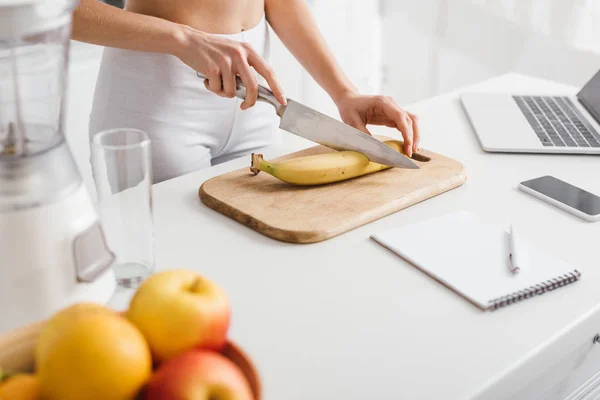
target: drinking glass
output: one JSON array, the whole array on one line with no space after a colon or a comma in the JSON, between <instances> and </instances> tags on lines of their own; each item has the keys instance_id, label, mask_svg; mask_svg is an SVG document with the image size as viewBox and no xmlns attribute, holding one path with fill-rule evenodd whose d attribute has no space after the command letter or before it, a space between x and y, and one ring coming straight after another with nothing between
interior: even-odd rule
<instances>
[{"instance_id":1,"label":"drinking glass","mask_svg":"<svg viewBox=\"0 0 600 400\"><path fill-rule=\"evenodd\" d=\"M101 131L93 136L91 154L92 170L98 197L98 208L102 224L105 231L109 248L114 252L116 259L113 268L118 284L123 287L135 288L148 276L154 272L153 218L152 211L152 183L151 142L146 133L140 130L123 128Z\"/></svg>"}]
</instances>

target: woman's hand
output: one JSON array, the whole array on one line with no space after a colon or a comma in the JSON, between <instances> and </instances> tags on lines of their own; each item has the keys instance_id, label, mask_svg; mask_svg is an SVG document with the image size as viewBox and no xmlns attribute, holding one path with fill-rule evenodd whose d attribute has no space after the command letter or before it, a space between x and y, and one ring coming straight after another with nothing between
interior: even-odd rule
<instances>
[{"instance_id":1,"label":"woman's hand","mask_svg":"<svg viewBox=\"0 0 600 400\"><path fill-rule=\"evenodd\" d=\"M267 62L248 44L209 34L185 26L179 41L180 45L175 55L196 71L204 75L208 78L204 83L207 89L222 97L234 98L236 93L236 75L239 75L246 88L246 97L241 106L242 111L255 105L258 93L258 82L251 68L257 71L265 79L275 96L282 105L286 104L286 98L273 70Z\"/></svg>"},{"instance_id":2,"label":"woman's hand","mask_svg":"<svg viewBox=\"0 0 600 400\"><path fill-rule=\"evenodd\" d=\"M382 125L398 129L402 134L404 141L404 151L410 158L413 152L419 151L419 143L420 137L418 117L411 113L400 108L391 97L362 95L354 92L349 92L336 101L342 120L345 123L368 134L370 134L366 126L369 124Z\"/></svg>"}]
</instances>

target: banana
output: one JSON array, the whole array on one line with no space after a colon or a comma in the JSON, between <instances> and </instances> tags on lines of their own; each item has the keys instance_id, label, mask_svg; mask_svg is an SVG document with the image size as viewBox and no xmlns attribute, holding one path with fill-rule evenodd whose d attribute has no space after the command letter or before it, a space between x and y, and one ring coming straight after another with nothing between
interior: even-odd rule
<instances>
[{"instance_id":1,"label":"banana","mask_svg":"<svg viewBox=\"0 0 600 400\"><path fill-rule=\"evenodd\" d=\"M275 163L266 161L261 154L252 154L252 164L250 169L255 176L262 170L285 182L296 185L305 186L321 185L346 180L391 168L392 167L372 162L364 154L353 151L341 151L302 157ZM394 140L384 141L384 143L396 150L403 153L403 142ZM429 161L429 157L414 153L413 159L420 161Z\"/></svg>"}]
</instances>

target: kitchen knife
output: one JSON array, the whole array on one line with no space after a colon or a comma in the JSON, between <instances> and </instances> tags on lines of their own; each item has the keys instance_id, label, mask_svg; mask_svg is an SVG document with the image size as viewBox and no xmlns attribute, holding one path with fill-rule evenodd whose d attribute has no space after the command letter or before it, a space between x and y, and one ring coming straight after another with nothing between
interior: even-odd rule
<instances>
[{"instance_id":1,"label":"kitchen knife","mask_svg":"<svg viewBox=\"0 0 600 400\"><path fill-rule=\"evenodd\" d=\"M370 161L389 166L410 169L419 169L418 165L402 154L369 135L361 131L290 99L287 100L287 105L281 105L270 90L259 84L257 100L273 105L277 114L281 119L279 128L336 150L352 150L362 153L368 157ZM244 99L246 95L246 89L240 78L236 76L237 80L236 98ZM208 79L201 74L196 73L199 78Z\"/></svg>"}]
</instances>

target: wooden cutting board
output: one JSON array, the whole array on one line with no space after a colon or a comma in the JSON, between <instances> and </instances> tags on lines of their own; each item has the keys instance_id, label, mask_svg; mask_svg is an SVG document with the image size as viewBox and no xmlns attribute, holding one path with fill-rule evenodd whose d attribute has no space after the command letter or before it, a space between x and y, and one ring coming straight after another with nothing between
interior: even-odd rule
<instances>
[{"instance_id":1,"label":"wooden cutting board","mask_svg":"<svg viewBox=\"0 0 600 400\"><path fill-rule=\"evenodd\" d=\"M200 200L207 206L269 237L282 241L294 243L313 243L328 239L462 185L466 179L465 169L459 162L433 152L423 150L419 152L431 158L429 162L416 162L420 167L419 171L394 168L349 180L322 186L300 187L282 182L263 171L254 177L250 171L250 156L246 168L215 177L203 183L199 189ZM316 146L276 159L280 160L329 152L333 150L323 146Z\"/></svg>"}]
</instances>

